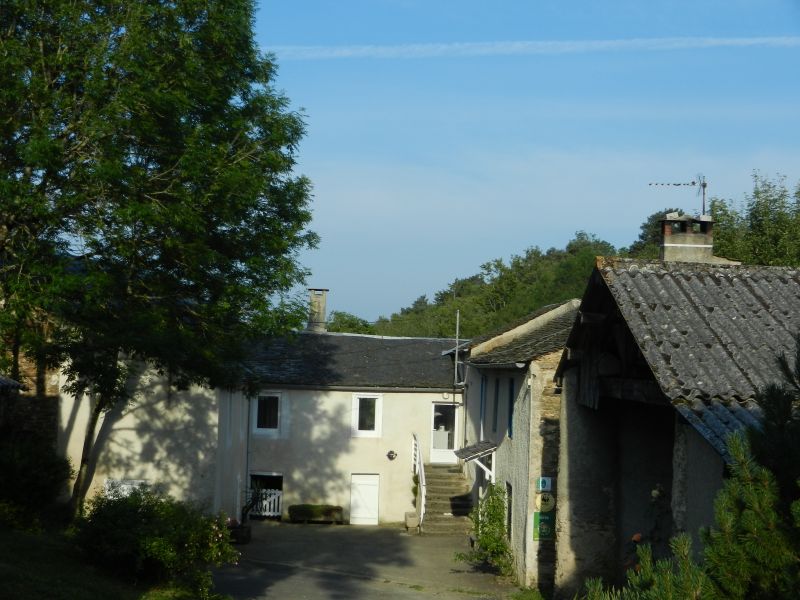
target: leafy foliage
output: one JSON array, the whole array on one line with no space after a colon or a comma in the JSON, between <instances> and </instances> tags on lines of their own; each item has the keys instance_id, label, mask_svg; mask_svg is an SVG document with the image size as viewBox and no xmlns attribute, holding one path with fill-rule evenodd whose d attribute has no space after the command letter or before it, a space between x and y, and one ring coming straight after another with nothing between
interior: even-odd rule
<instances>
[{"instance_id":1,"label":"leafy foliage","mask_svg":"<svg viewBox=\"0 0 800 600\"><path fill-rule=\"evenodd\" d=\"M136 489L129 496L101 495L91 501L88 515L77 522L75 537L77 543L89 560L115 574L155 581L170 581L186 585L200 598L208 598L212 585L209 567L235 562L239 556L230 544L224 518L207 516L192 506L144 489Z\"/></svg>"},{"instance_id":2,"label":"leafy foliage","mask_svg":"<svg viewBox=\"0 0 800 600\"><path fill-rule=\"evenodd\" d=\"M482 264L480 273L463 279L456 279L444 290L437 293L432 303L423 295L412 304L387 318L381 318L375 325L376 333L384 335L439 337L455 337L455 310L461 311L461 334L467 338L490 331L522 317L545 305L564 301L582 295L597 256L615 254L615 247L585 232L578 232L563 250L552 248L544 252L537 248L530 248L522 255L512 257L508 264L499 259Z\"/></svg>"},{"instance_id":3,"label":"leafy foliage","mask_svg":"<svg viewBox=\"0 0 800 600\"><path fill-rule=\"evenodd\" d=\"M798 535L800 531L800 502L796 502L791 509L781 507L777 485L772 474L752 458L748 441L742 436L732 436L728 446L734 459L729 478L715 500L715 527L703 533L706 574L713 582L719 598L743 599L794 599L800 586L800 547Z\"/></svg>"},{"instance_id":4,"label":"leafy foliage","mask_svg":"<svg viewBox=\"0 0 800 600\"><path fill-rule=\"evenodd\" d=\"M63 492L72 471L69 461L57 454L51 440L44 435L38 436L28 432L22 433L7 425L0 428L0 510L0 522L19 528L34 528L43 510L52 513L59 494Z\"/></svg>"},{"instance_id":5,"label":"leafy foliage","mask_svg":"<svg viewBox=\"0 0 800 600\"><path fill-rule=\"evenodd\" d=\"M506 493L501 487L494 484L490 484L484 497L470 513L475 539L474 547L468 553L456 553L456 559L469 562L490 564L506 575L513 573L513 557L508 542L506 526Z\"/></svg>"},{"instance_id":6,"label":"leafy foliage","mask_svg":"<svg viewBox=\"0 0 800 600\"><path fill-rule=\"evenodd\" d=\"M638 238L627 248L617 249L587 232L578 232L563 250L552 248L546 251L533 247L505 262L497 259L484 263L479 273L455 280L446 288L436 293L432 301L423 295L391 317L381 317L374 326L375 333L386 335L451 337L455 335L455 312L461 310L461 332L466 338L481 335L524 317L540 307L582 295L596 256L620 255L643 259L657 259L660 252L660 222L666 213L685 214L680 208L666 208L648 216L641 226ZM791 194L782 178L770 179L754 173L754 189L740 209L734 202L711 198L710 212L715 221L715 254L753 264L778 265L800 265L800 183ZM337 331L365 332L366 322L354 317L337 325Z\"/></svg>"},{"instance_id":7,"label":"leafy foliage","mask_svg":"<svg viewBox=\"0 0 800 600\"><path fill-rule=\"evenodd\" d=\"M37 361L63 365L70 393L91 397L93 406L73 496L76 511L82 503L99 414L125 400L130 358L168 373L174 385L231 383L236 377L238 360L253 337L282 332L303 322L306 304L285 296L306 274L296 260L299 249L316 244L316 236L304 230L309 221L310 182L293 174L297 146L305 128L301 116L288 110L288 100L273 89L275 63L259 53L252 31L254 8L252 0L125 2L121 0L34 3L24 0L3 2L0 63L0 198L0 299L4 304L0 332L11 350L13 365L20 350L34 353Z\"/></svg>"},{"instance_id":8,"label":"leafy foliage","mask_svg":"<svg viewBox=\"0 0 800 600\"><path fill-rule=\"evenodd\" d=\"M684 211L677 208L666 208L650 215L641 225L639 237L631 245L628 249L621 249L621 253L629 255L630 257L642 259L657 259L660 255L661 235L661 222L668 213L676 213L683 215Z\"/></svg>"},{"instance_id":9,"label":"leafy foliage","mask_svg":"<svg viewBox=\"0 0 800 600\"><path fill-rule=\"evenodd\" d=\"M363 334L375 334L375 329L372 324L365 320L350 313L342 311L332 311L329 316L327 324L327 330L331 332L345 332Z\"/></svg>"},{"instance_id":10,"label":"leafy foliage","mask_svg":"<svg viewBox=\"0 0 800 600\"><path fill-rule=\"evenodd\" d=\"M639 560L638 567L627 570L626 577L626 585L620 589L611 588L606 591L600 579L589 580L586 585L585 600L687 600L713 597L710 583L702 568L695 563L691 556L691 538L684 533L672 539L670 544L674 558L654 561L650 547L646 545L637 549Z\"/></svg>"},{"instance_id":11,"label":"leafy foliage","mask_svg":"<svg viewBox=\"0 0 800 600\"><path fill-rule=\"evenodd\" d=\"M800 479L800 404L800 334L796 337L795 352L791 360L785 355L781 355L779 359L780 370L784 378L783 382L768 385L756 395L756 401L763 410L762 428L749 430L748 434L755 458L775 475L783 505L787 507L794 501L800 499L800 489L797 484Z\"/></svg>"},{"instance_id":12,"label":"leafy foliage","mask_svg":"<svg viewBox=\"0 0 800 600\"><path fill-rule=\"evenodd\" d=\"M732 202L714 198L710 204L710 212L715 221L715 254L750 264L800 266L800 183L791 193L782 176L773 180L754 172L752 193L747 195L743 206L737 206Z\"/></svg>"}]
</instances>

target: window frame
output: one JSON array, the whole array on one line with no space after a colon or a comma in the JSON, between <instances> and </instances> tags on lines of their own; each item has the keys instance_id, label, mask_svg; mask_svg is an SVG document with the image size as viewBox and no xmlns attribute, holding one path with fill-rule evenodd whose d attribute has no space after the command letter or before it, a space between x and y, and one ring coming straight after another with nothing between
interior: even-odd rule
<instances>
[{"instance_id":1,"label":"window frame","mask_svg":"<svg viewBox=\"0 0 800 600\"><path fill-rule=\"evenodd\" d=\"M378 438L382 437L382 394L366 393L355 393L352 395L351 416L351 437L372 438ZM365 429L359 429L360 403L361 399L371 399L375 401L375 418L374 429L369 430Z\"/></svg>"},{"instance_id":2,"label":"window frame","mask_svg":"<svg viewBox=\"0 0 800 600\"><path fill-rule=\"evenodd\" d=\"M274 391L263 391L255 395L251 402L251 430L253 434L263 437L274 438L279 437L283 428L284 414L285 411L283 393ZM277 398L277 424L276 428L258 427L258 412L261 398L268 398L273 397Z\"/></svg>"}]
</instances>

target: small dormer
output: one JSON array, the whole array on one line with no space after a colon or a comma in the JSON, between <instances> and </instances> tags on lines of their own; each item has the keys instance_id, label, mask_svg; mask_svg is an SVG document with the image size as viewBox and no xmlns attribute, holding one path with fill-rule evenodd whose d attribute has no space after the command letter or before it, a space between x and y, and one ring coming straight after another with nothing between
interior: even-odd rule
<instances>
[{"instance_id":1,"label":"small dormer","mask_svg":"<svg viewBox=\"0 0 800 600\"><path fill-rule=\"evenodd\" d=\"M662 230L662 241L660 255L660 260L675 262L728 264L740 264L733 261L713 255L713 221L710 215L702 215L698 217L674 213L667 213L661 222Z\"/></svg>"}]
</instances>

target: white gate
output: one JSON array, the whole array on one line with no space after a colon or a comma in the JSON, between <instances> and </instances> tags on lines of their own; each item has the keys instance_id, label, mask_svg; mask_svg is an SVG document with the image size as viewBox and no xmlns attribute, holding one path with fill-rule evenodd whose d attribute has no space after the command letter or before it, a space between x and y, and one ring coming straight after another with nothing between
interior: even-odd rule
<instances>
[{"instance_id":1,"label":"white gate","mask_svg":"<svg viewBox=\"0 0 800 600\"><path fill-rule=\"evenodd\" d=\"M249 513L251 515L269 517L280 517L282 513L282 490L261 489L249 490L249 497L253 498L255 494L257 500L254 506Z\"/></svg>"}]
</instances>

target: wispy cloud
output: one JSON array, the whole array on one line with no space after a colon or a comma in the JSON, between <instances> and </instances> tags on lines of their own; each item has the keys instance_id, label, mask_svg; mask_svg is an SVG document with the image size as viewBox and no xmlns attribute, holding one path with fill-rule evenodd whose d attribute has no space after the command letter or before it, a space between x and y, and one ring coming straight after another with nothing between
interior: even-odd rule
<instances>
[{"instance_id":1,"label":"wispy cloud","mask_svg":"<svg viewBox=\"0 0 800 600\"><path fill-rule=\"evenodd\" d=\"M800 37L796 36L778 37L746 37L724 38L718 37L644 38L601 40L533 41L404 44L400 45L304 46L279 46L268 48L284 60L381 59L409 59L528 55L555 55L609 52L650 52L684 50L699 50L719 48L745 48L750 47L773 48L800 48Z\"/></svg>"}]
</instances>

